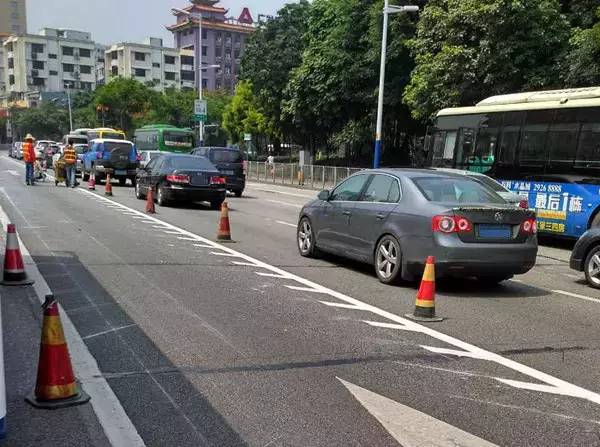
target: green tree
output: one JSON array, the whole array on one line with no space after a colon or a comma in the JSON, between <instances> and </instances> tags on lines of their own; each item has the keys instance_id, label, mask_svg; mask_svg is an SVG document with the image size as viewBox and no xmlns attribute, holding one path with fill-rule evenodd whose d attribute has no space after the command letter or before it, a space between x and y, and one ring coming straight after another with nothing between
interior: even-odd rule
<instances>
[{"instance_id":1,"label":"green tree","mask_svg":"<svg viewBox=\"0 0 600 447\"><path fill-rule=\"evenodd\" d=\"M249 133L256 137L259 135L272 135L273 131L266 118L258 109L253 94L251 82L246 81L242 81L237 84L235 94L229 104L225 107L223 115L223 127L226 129L234 143L238 143L244 140L244 133Z\"/></svg>"},{"instance_id":2,"label":"green tree","mask_svg":"<svg viewBox=\"0 0 600 447\"><path fill-rule=\"evenodd\" d=\"M277 16L258 29L252 36L246 47L242 61L242 77L252 83L257 102L260 106L262 112L272 123L274 128L279 136L292 131L288 122L281 119L281 105L284 91L289 81L292 70L300 65L307 39L304 37L307 31L310 3L306 0L286 5L278 11Z\"/></svg>"},{"instance_id":3,"label":"green tree","mask_svg":"<svg viewBox=\"0 0 600 447\"><path fill-rule=\"evenodd\" d=\"M37 107L22 109L12 108L10 111L11 120L17 134L22 136L30 133L38 139L43 139L60 140L64 134L68 133L69 129L69 118L67 110L58 106L53 103L43 103Z\"/></svg>"},{"instance_id":4,"label":"green tree","mask_svg":"<svg viewBox=\"0 0 600 447\"><path fill-rule=\"evenodd\" d=\"M532 89L560 87L558 59L565 53L570 28L567 20L561 13L558 0L531 0L527 1L491 0L484 2L477 0L430 0L422 13L413 45L416 61L416 65L403 98L411 109L414 116L420 119L427 119L439 109L447 106L470 105L490 95Z\"/></svg>"}]
</instances>

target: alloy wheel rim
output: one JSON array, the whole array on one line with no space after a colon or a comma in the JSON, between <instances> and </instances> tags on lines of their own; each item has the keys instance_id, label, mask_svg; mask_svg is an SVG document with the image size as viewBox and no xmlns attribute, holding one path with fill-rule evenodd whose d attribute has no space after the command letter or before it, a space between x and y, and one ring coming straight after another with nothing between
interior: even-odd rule
<instances>
[{"instance_id":1,"label":"alloy wheel rim","mask_svg":"<svg viewBox=\"0 0 600 447\"><path fill-rule=\"evenodd\" d=\"M587 267L589 276L591 281L595 284L600 285L600 252L593 255L589 262Z\"/></svg>"},{"instance_id":2,"label":"alloy wheel rim","mask_svg":"<svg viewBox=\"0 0 600 447\"><path fill-rule=\"evenodd\" d=\"M308 253L312 245L312 230L309 222L305 220L301 223L301 227L298 233L298 242L300 250L304 253Z\"/></svg>"},{"instance_id":3,"label":"alloy wheel rim","mask_svg":"<svg viewBox=\"0 0 600 447\"><path fill-rule=\"evenodd\" d=\"M395 243L390 240L385 240L379 247L377 254L377 270L380 276L385 279L389 279L392 275L396 267L398 260L398 249Z\"/></svg>"}]
</instances>

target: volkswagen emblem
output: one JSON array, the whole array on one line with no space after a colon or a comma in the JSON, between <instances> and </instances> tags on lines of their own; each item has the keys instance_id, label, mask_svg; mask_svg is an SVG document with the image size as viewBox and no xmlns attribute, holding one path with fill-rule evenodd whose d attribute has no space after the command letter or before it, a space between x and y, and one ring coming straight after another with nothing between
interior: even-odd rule
<instances>
[{"instance_id":1,"label":"volkswagen emblem","mask_svg":"<svg viewBox=\"0 0 600 447\"><path fill-rule=\"evenodd\" d=\"M498 222L502 222L504 218L503 214L501 212L497 212L496 214L495 212L494 219Z\"/></svg>"}]
</instances>

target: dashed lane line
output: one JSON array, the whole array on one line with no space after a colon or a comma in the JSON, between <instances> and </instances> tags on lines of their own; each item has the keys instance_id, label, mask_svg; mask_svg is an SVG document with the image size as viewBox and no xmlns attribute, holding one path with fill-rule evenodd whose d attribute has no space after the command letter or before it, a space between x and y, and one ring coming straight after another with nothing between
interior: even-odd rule
<instances>
[{"instance_id":1,"label":"dashed lane line","mask_svg":"<svg viewBox=\"0 0 600 447\"><path fill-rule=\"evenodd\" d=\"M551 290L551 292L568 296L588 301L595 302L595 303L600 304L600 299L574 293L566 291L560 290Z\"/></svg>"},{"instance_id":2,"label":"dashed lane line","mask_svg":"<svg viewBox=\"0 0 600 447\"><path fill-rule=\"evenodd\" d=\"M422 325L346 295L266 263L179 227L154 217L148 217L149 220L162 224L184 235L194 238L200 243L230 254L272 273L255 272L256 274L296 282L307 288L332 297L344 303L353 305L356 310L370 313L395 324L381 330L400 330L421 333L441 342L459 349L450 349L421 345L422 348L431 352L492 362L531 378L542 383L535 383L495 377L496 381L517 389L574 397L600 404L600 394L596 393L500 355L483 349L446 334L435 330L428 326ZM111 202L140 215L143 213L127 206L85 190L79 189L81 193L90 195L101 201Z\"/></svg>"},{"instance_id":3,"label":"dashed lane line","mask_svg":"<svg viewBox=\"0 0 600 447\"><path fill-rule=\"evenodd\" d=\"M275 200L265 199L265 201L272 203L274 203L290 207L292 207L300 209L304 206L296 204L280 201Z\"/></svg>"},{"instance_id":4,"label":"dashed lane line","mask_svg":"<svg viewBox=\"0 0 600 447\"><path fill-rule=\"evenodd\" d=\"M284 222L285 221L276 220L275 222L279 224L295 228L297 228L297 225L292 223Z\"/></svg>"}]
</instances>

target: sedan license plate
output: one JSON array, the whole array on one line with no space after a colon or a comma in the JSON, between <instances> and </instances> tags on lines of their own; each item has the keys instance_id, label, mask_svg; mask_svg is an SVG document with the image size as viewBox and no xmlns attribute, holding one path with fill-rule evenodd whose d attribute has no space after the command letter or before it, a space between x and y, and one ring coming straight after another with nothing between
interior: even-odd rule
<instances>
[{"instance_id":1,"label":"sedan license plate","mask_svg":"<svg viewBox=\"0 0 600 447\"><path fill-rule=\"evenodd\" d=\"M511 236L511 227L508 225L495 225L479 224L479 235L481 238L500 239L509 239Z\"/></svg>"},{"instance_id":2,"label":"sedan license plate","mask_svg":"<svg viewBox=\"0 0 600 447\"><path fill-rule=\"evenodd\" d=\"M115 175L125 175L127 174L126 170L115 170Z\"/></svg>"},{"instance_id":3,"label":"sedan license plate","mask_svg":"<svg viewBox=\"0 0 600 447\"><path fill-rule=\"evenodd\" d=\"M232 170L222 170L221 173L225 175L234 175L234 171Z\"/></svg>"}]
</instances>

